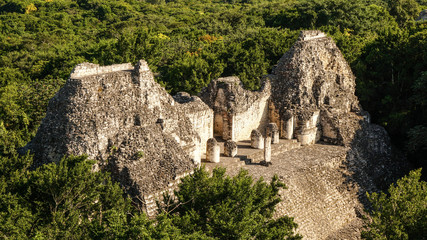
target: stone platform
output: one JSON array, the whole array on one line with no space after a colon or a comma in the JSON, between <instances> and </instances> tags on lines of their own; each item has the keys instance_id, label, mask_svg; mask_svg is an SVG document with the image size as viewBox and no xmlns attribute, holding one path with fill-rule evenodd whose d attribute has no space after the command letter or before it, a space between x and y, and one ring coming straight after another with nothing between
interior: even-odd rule
<instances>
[{"instance_id":1,"label":"stone platform","mask_svg":"<svg viewBox=\"0 0 427 240\"><path fill-rule=\"evenodd\" d=\"M242 165L238 167L224 159L221 166L227 168L227 174L231 176L237 175L241 168L247 170L255 180L262 178L266 181L270 181L274 175L278 175L280 181L286 184L287 189L281 189L279 193L282 200L276 207L275 217L287 215L295 218L295 222L299 225L297 231L306 239L318 240L353 239L360 239L360 231L362 224L363 207L359 200L358 186L348 179L352 173L347 170L346 161L349 148L345 147L326 144L317 144L301 147L294 147L299 145L292 140L281 140L280 144L273 144L271 148L279 148L281 152L272 149L272 166L265 167L257 163L262 157L263 150L257 149L251 149L249 143L242 143L237 156L248 156L247 161L241 160ZM203 163L211 168L215 167L215 163ZM251 157L256 160L252 163L249 159Z\"/></svg>"},{"instance_id":2,"label":"stone platform","mask_svg":"<svg viewBox=\"0 0 427 240\"><path fill-rule=\"evenodd\" d=\"M264 149L256 149L252 148L249 140L237 142L238 148L238 154L234 157L228 157L224 155L224 145L225 141L218 139L217 140L221 150L220 162L218 163L206 162L206 155L202 156L202 163L206 168L207 170L212 171L216 167L223 167L229 169L239 169L245 165L258 165L264 158ZM301 145L296 139L288 140L284 139L280 139L279 143L271 145L272 149L271 150L272 156L275 156L287 151L295 148L299 148Z\"/></svg>"}]
</instances>

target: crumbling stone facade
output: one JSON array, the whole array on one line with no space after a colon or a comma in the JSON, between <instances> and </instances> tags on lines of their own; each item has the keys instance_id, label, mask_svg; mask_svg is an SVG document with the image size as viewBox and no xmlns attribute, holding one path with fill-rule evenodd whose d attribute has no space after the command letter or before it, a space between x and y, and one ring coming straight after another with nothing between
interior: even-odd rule
<instances>
[{"instance_id":1,"label":"crumbling stone facade","mask_svg":"<svg viewBox=\"0 0 427 240\"><path fill-rule=\"evenodd\" d=\"M97 160L100 167L111 169L114 178L120 181L127 191L134 196L143 195L167 188L169 182L190 171L200 162L200 152L201 140L197 128L187 116L182 105L178 103L158 84L154 80L153 75L145 61L140 61L135 67L130 64L124 64L102 67L95 64L84 63L76 66L66 83L50 101L48 107L46 116L43 120L34 139L24 148L22 152L29 150L35 154L35 164L39 165L48 162L57 162L65 155L76 155L87 154L89 158ZM204 105L200 100L197 104ZM202 105L199 109L204 109Z\"/></svg>"},{"instance_id":2,"label":"crumbling stone facade","mask_svg":"<svg viewBox=\"0 0 427 240\"><path fill-rule=\"evenodd\" d=\"M180 107L182 112L187 116L191 123L194 129L200 138L200 143L197 148L196 154L200 154L192 159L197 159L197 164L200 164L201 156L205 152L208 139L213 138L214 115L213 110L203 103L199 97L195 96L191 96L187 93L183 92L180 92L173 97L176 102L180 103Z\"/></svg>"},{"instance_id":3,"label":"crumbling stone facade","mask_svg":"<svg viewBox=\"0 0 427 240\"><path fill-rule=\"evenodd\" d=\"M357 129L358 121L366 118L355 95L355 78L349 66L332 39L319 31L302 31L297 41L279 61L269 78L272 86L270 107L276 114L270 113L276 118L270 120L276 123L286 138L294 129L294 135L304 144L311 144L319 139L336 144L343 145L350 144ZM294 118L292 122L288 119Z\"/></svg>"},{"instance_id":4,"label":"crumbling stone facade","mask_svg":"<svg viewBox=\"0 0 427 240\"><path fill-rule=\"evenodd\" d=\"M344 145L350 144L359 125L359 121L366 121L369 117L366 112L362 110L355 94L355 78L349 66L333 41L323 33L319 31L302 31L296 43L291 48L279 61L272 74L263 77L263 84L261 89L257 91L250 91L243 89L240 80L236 77L221 78L213 81L200 93L200 97L214 112L214 135L221 137L225 140L239 141L248 139L252 130L257 129L264 134L268 123L276 123L281 138L296 139L303 145L310 145L321 140L335 144Z\"/></svg>"},{"instance_id":5,"label":"crumbling stone facade","mask_svg":"<svg viewBox=\"0 0 427 240\"><path fill-rule=\"evenodd\" d=\"M222 138L226 140L240 141L249 139L253 129L257 129L263 133L266 127L269 122L268 117L268 101L271 89L269 81L265 81L260 90L254 91L245 90L239 78L235 77L228 77L214 80L199 94L200 98L211 108L214 110L214 135Z\"/></svg>"}]
</instances>

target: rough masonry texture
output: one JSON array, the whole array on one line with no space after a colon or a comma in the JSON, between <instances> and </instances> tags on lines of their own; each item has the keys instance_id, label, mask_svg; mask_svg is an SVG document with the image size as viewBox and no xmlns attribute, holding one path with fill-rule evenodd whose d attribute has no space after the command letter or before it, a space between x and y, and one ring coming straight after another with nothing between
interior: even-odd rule
<instances>
[{"instance_id":1,"label":"rough masonry texture","mask_svg":"<svg viewBox=\"0 0 427 240\"><path fill-rule=\"evenodd\" d=\"M154 80L153 75L145 61L140 61L135 67L125 64L103 67L93 64L84 63L76 66L67 82L49 102L47 113L34 139L23 150L31 150L35 155L36 164L59 161L64 155L74 155L87 154L89 158L98 160L100 166L104 165L112 170L113 176L121 182L133 196L142 195L166 188L169 182L194 168L194 162L200 162L200 138L197 133L197 129L186 115L181 104L176 103L172 97L158 84Z\"/></svg>"},{"instance_id":2,"label":"rough masonry texture","mask_svg":"<svg viewBox=\"0 0 427 240\"><path fill-rule=\"evenodd\" d=\"M155 212L155 198L165 191L171 192L182 177L201 164L202 159L220 164L220 147L216 139L229 140L225 145L226 155L235 156L237 151L237 141L252 141L252 147L262 149L266 140L263 166L274 164L275 168L266 168L256 164L244 165L257 177L279 174L288 185L290 194L282 197L283 201L278 210L278 214L296 214L301 231L310 239L320 239L331 238L334 234L349 228L349 222L355 222L354 228L359 229L360 225L357 220L365 192L372 191L389 184L401 169L393 159L389 137L383 128L369 123L369 114L362 109L355 94L355 77L333 40L320 31L302 31L297 41L281 58L271 74L263 77L262 87L257 91L245 90L237 77L227 77L214 80L196 96L181 92L172 97L156 82L146 62L141 60L134 67L130 63L102 67L92 63L83 63L76 66L66 83L50 101L46 114L34 138L21 152L30 151L35 154L35 165L58 161L65 155L87 155L98 162L97 166L111 171L114 179L119 182L131 196L141 200L149 215ZM299 142L302 148L278 156L270 151L282 141ZM339 173L337 169L345 169L346 175ZM314 144L320 141L331 145ZM350 184L357 186L348 191Z\"/></svg>"},{"instance_id":3,"label":"rough masonry texture","mask_svg":"<svg viewBox=\"0 0 427 240\"><path fill-rule=\"evenodd\" d=\"M215 138L211 138L207 140L206 155L206 161L217 163L220 162L220 147L218 143Z\"/></svg>"},{"instance_id":4,"label":"rough masonry texture","mask_svg":"<svg viewBox=\"0 0 427 240\"><path fill-rule=\"evenodd\" d=\"M264 139L260 131L256 129L253 129L251 133L251 147L254 148L259 149L263 149L264 147Z\"/></svg>"},{"instance_id":5,"label":"rough masonry texture","mask_svg":"<svg viewBox=\"0 0 427 240\"><path fill-rule=\"evenodd\" d=\"M224 155L230 157L235 157L237 155L238 151L238 147L236 142L231 140L227 140L224 145Z\"/></svg>"},{"instance_id":6,"label":"rough masonry texture","mask_svg":"<svg viewBox=\"0 0 427 240\"><path fill-rule=\"evenodd\" d=\"M239 78L235 77L227 77L214 80L199 94L200 98L211 108L214 110L214 134L226 140L240 141L249 139L253 129L257 129L264 132L266 126L269 122L268 115L268 100L270 97L270 83L266 80L259 91L253 91L245 90Z\"/></svg>"},{"instance_id":7,"label":"rough masonry texture","mask_svg":"<svg viewBox=\"0 0 427 240\"><path fill-rule=\"evenodd\" d=\"M364 114L355 95L355 78L350 68L332 39L317 31L306 31L301 33L300 37L287 53L280 59L270 78L272 82L272 103L279 116L275 121L279 127L283 129L287 119L294 116L294 127L297 135L315 134L317 138L333 143L343 145L351 143L360 121L364 119Z\"/></svg>"},{"instance_id":8,"label":"rough masonry texture","mask_svg":"<svg viewBox=\"0 0 427 240\"><path fill-rule=\"evenodd\" d=\"M271 137L272 144L276 144L279 143L280 136L279 133L278 128L276 124L277 123L269 123L266 128L266 135L267 137Z\"/></svg>"}]
</instances>

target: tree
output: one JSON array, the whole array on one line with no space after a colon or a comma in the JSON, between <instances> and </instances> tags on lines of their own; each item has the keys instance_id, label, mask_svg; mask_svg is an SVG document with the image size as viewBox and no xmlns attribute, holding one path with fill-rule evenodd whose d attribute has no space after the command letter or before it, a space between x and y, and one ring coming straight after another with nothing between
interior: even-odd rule
<instances>
[{"instance_id":1,"label":"tree","mask_svg":"<svg viewBox=\"0 0 427 240\"><path fill-rule=\"evenodd\" d=\"M427 182L420 181L421 173L421 168L410 172L408 176L403 177L402 179L398 180L396 185L392 184L388 190L388 194L382 193L377 193L367 194L369 200L372 205L372 209L370 212L371 220L367 223L368 230L361 233L364 239L427 239Z\"/></svg>"},{"instance_id":2,"label":"tree","mask_svg":"<svg viewBox=\"0 0 427 240\"><path fill-rule=\"evenodd\" d=\"M300 235L293 233L297 226L292 217L284 216L276 220L272 219L275 206L280 202L279 189L286 187L283 183L279 182L276 175L269 184L261 179L255 182L251 176L249 176L247 171L241 170L238 175L232 177L226 176L225 169L218 168L214 169L212 177L204 168L196 170L194 174L183 179L176 194L177 202L170 204L166 204L162 209L173 221L176 226L181 229L183 233L193 233L202 232L208 236L217 239L301 239Z\"/></svg>"},{"instance_id":3,"label":"tree","mask_svg":"<svg viewBox=\"0 0 427 240\"><path fill-rule=\"evenodd\" d=\"M84 156L63 158L58 164L52 163L44 165L32 171L28 171L31 164L31 156L27 156L0 157L0 233L2 238L77 239L93 238L98 239L108 239L127 238L130 223L135 222L137 218L142 226L148 226L152 223L144 216L135 211L131 205L129 198L123 196L123 192L117 183L112 183L108 173L92 170L94 161L89 160ZM143 227L146 233L149 227Z\"/></svg>"},{"instance_id":4,"label":"tree","mask_svg":"<svg viewBox=\"0 0 427 240\"><path fill-rule=\"evenodd\" d=\"M409 21L412 21L417 18L420 11L420 7L418 3L414 0L388 0L389 10L390 14L395 17L396 20L398 24L402 27L406 26Z\"/></svg>"}]
</instances>

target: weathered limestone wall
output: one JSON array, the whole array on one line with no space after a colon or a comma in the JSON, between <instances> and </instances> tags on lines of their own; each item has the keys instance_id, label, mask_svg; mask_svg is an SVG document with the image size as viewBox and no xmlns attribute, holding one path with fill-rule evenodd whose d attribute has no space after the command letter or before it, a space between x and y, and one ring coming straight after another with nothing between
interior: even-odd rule
<instances>
[{"instance_id":1,"label":"weathered limestone wall","mask_svg":"<svg viewBox=\"0 0 427 240\"><path fill-rule=\"evenodd\" d=\"M107 66L100 66L97 64L87 63L83 63L85 64L80 64L75 67L72 71L70 77L71 78L79 78L88 76L93 75L100 75L113 72L120 71L128 70L132 70L135 68L130 63L118 64Z\"/></svg>"},{"instance_id":2,"label":"weathered limestone wall","mask_svg":"<svg viewBox=\"0 0 427 240\"><path fill-rule=\"evenodd\" d=\"M195 96L191 96L187 93L181 92L174 96L175 101L179 103L183 112L187 116L191 123L194 130L200 138L200 142L199 146L201 155L206 154L206 144L209 138L213 138L214 116L214 111L208 107L199 97Z\"/></svg>"},{"instance_id":3,"label":"weathered limestone wall","mask_svg":"<svg viewBox=\"0 0 427 240\"><path fill-rule=\"evenodd\" d=\"M254 103L250 106L248 108L245 112L237 113L236 114L233 119L233 126L234 132L233 141L239 141L246 140L250 139L251 131L254 129L258 129L262 133L264 133L267 126L269 122L268 115L268 100L269 96L265 96Z\"/></svg>"},{"instance_id":4,"label":"weathered limestone wall","mask_svg":"<svg viewBox=\"0 0 427 240\"><path fill-rule=\"evenodd\" d=\"M214 134L221 137L225 140L241 141L242 140L249 140L252 129L258 129L264 134L265 128L269 121L268 100L270 96L270 82L265 80L260 90L256 91L251 91L244 89L240 79L236 77L228 77L214 80L199 94L201 99L211 108L214 110Z\"/></svg>"},{"instance_id":5,"label":"weathered limestone wall","mask_svg":"<svg viewBox=\"0 0 427 240\"><path fill-rule=\"evenodd\" d=\"M327 37L325 33L318 31L304 31L300 34L300 38L305 41L317 39L325 37Z\"/></svg>"},{"instance_id":6,"label":"weathered limestone wall","mask_svg":"<svg viewBox=\"0 0 427 240\"><path fill-rule=\"evenodd\" d=\"M186 114L187 116L190 120L192 124L194 129L199 136L201 141L200 150L201 148L201 154L205 153L206 145L206 143L208 139L213 137L213 111L209 109L208 110L195 112L194 113Z\"/></svg>"}]
</instances>

